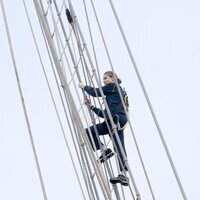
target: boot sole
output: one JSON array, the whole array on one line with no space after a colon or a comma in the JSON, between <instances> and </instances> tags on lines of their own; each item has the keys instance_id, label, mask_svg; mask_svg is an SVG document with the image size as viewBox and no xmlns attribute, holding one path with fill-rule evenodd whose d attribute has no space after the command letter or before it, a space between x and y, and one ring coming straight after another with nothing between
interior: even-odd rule
<instances>
[{"instance_id":1,"label":"boot sole","mask_svg":"<svg viewBox=\"0 0 200 200\"><path fill-rule=\"evenodd\" d=\"M124 186L128 186L129 184L126 182L125 182L118 180L110 180L111 185L112 184L116 184L119 183Z\"/></svg>"}]
</instances>

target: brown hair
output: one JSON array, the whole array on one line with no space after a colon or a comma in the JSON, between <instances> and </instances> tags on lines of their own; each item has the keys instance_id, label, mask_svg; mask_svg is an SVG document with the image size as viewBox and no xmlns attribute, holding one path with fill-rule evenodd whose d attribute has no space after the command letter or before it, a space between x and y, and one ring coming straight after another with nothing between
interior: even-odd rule
<instances>
[{"instance_id":1,"label":"brown hair","mask_svg":"<svg viewBox=\"0 0 200 200\"><path fill-rule=\"evenodd\" d=\"M120 80L117 75L115 75L117 74L112 71L107 71L103 74L106 75L110 77L115 79L114 80L118 82L118 84L121 84L122 80L121 82L121 78Z\"/></svg>"}]
</instances>

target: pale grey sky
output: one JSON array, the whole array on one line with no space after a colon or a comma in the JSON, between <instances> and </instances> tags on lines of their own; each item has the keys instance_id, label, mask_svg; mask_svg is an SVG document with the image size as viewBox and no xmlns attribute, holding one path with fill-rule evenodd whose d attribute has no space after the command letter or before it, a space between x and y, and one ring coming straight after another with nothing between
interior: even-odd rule
<instances>
[{"instance_id":1,"label":"pale grey sky","mask_svg":"<svg viewBox=\"0 0 200 200\"><path fill-rule=\"evenodd\" d=\"M145 0L140 2L128 0L114 2L140 72L170 151L186 193L188 200L200 200L199 188L200 170L200 160L199 156L200 148L200 127L199 123L200 107L199 80L200 70L200 30L199 23L200 15L199 10L200 4L198 0L184 1L176 0L160 1L156 0L150 1ZM36 147L49 200L82 199L81 193L67 152L58 122L35 48L23 5L23 1L16 0L12 1L8 0L4 2L18 69ZM0 171L0 200L38 200L43 199L27 129L24 118L9 50L1 9L0 16L0 87L1 94L0 103L0 156L1 160ZM109 5L108 1L95 2L108 47L116 72L121 79L128 92L131 107L130 116L134 130L152 185L157 200L182 200L181 195L168 161L134 70L129 58ZM125 136L129 162L143 200L150 200L151 198L131 135L128 127ZM27 1L29 12L40 47L45 49L40 28L37 19L32 1ZM74 7L86 38L86 43L90 46L90 41L87 33L82 2L74 2ZM108 69L109 64L106 58L101 42L96 38L95 43L97 48L98 58L101 73ZM46 69L53 89L55 86L46 51L42 51ZM94 21L94 17L91 11L89 20Z\"/></svg>"}]
</instances>

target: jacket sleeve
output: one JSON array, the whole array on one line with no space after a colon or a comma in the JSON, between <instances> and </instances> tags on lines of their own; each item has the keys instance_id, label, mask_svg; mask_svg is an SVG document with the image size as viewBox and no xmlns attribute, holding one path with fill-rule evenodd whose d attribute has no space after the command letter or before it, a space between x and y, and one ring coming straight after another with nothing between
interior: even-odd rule
<instances>
[{"instance_id":1,"label":"jacket sleeve","mask_svg":"<svg viewBox=\"0 0 200 200\"><path fill-rule=\"evenodd\" d=\"M90 108L97 116L98 116L102 118L104 118L103 111L100 109L93 106Z\"/></svg>"},{"instance_id":2,"label":"jacket sleeve","mask_svg":"<svg viewBox=\"0 0 200 200\"><path fill-rule=\"evenodd\" d=\"M98 88L94 88L90 86L85 86L84 89L88 94L94 97L96 97L101 96L100 89ZM106 95L112 93L114 89L114 85L116 84L111 83L109 84L108 84L102 87L102 88L104 95Z\"/></svg>"}]
</instances>

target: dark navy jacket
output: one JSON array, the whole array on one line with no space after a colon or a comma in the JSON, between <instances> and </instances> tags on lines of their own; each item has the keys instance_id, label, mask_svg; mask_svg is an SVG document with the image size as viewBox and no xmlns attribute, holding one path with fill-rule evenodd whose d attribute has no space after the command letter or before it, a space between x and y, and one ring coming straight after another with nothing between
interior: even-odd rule
<instances>
[{"instance_id":1,"label":"dark navy jacket","mask_svg":"<svg viewBox=\"0 0 200 200\"><path fill-rule=\"evenodd\" d=\"M110 110L112 116L116 115L114 114L122 115L126 115L121 100L117 87L115 83L109 83L102 87L103 92L106 97L106 101ZM94 97L98 97L97 96L101 97L100 89L98 88L94 88L89 86L85 86L84 89L88 94ZM95 107L91 109L100 117L103 117L103 111L98 108ZM107 118L108 116L106 110L104 110ZM122 92L122 90L121 86L119 86L121 90Z\"/></svg>"}]
</instances>

